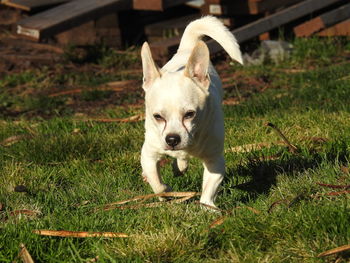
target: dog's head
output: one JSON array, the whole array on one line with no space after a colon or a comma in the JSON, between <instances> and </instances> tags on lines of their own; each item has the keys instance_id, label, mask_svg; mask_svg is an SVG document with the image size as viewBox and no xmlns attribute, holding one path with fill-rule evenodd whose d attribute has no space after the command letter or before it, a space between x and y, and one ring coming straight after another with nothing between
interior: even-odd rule
<instances>
[{"instance_id":1,"label":"dog's head","mask_svg":"<svg viewBox=\"0 0 350 263\"><path fill-rule=\"evenodd\" d=\"M204 42L199 41L193 50L184 68L175 72L161 72L153 60L150 49L147 43L143 45L141 53L143 68L143 89L145 90L146 118L146 129L151 129L161 141L162 148L165 150L185 150L192 145L195 139L196 132L203 121L206 109L207 100L209 93L208 91L210 83L208 72L209 63L209 50Z\"/></svg>"}]
</instances>

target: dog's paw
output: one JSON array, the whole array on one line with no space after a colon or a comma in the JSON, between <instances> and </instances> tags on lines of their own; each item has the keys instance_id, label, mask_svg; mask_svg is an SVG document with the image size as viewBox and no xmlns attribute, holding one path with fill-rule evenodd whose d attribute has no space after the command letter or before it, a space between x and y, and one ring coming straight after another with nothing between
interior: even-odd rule
<instances>
[{"instance_id":1,"label":"dog's paw","mask_svg":"<svg viewBox=\"0 0 350 263\"><path fill-rule=\"evenodd\" d=\"M172 168L174 176L176 176L176 177L184 175L184 174L187 170L188 166L188 164L187 160L185 160L175 159L172 163Z\"/></svg>"}]
</instances>

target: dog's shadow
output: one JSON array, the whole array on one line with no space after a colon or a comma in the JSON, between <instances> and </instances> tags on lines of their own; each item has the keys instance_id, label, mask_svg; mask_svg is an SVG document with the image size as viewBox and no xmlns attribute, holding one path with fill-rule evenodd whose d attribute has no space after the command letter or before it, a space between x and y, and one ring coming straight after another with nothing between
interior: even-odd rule
<instances>
[{"instance_id":1,"label":"dog's shadow","mask_svg":"<svg viewBox=\"0 0 350 263\"><path fill-rule=\"evenodd\" d=\"M294 154L287 157L274 160L248 160L245 164L232 167L227 166L227 171L222 184L224 188L231 188L230 190L238 189L247 192L236 200L237 202L246 203L256 200L260 195L269 193L271 189L277 184L277 176L283 173L288 176L293 177L300 176L305 171L309 169L314 169L321 166L319 165L323 162L337 162L344 164L348 162L347 158L348 152L346 149L346 144L343 147L336 149L332 147L327 151L322 153L316 152L308 156L301 154Z\"/></svg>"}]
</instances>

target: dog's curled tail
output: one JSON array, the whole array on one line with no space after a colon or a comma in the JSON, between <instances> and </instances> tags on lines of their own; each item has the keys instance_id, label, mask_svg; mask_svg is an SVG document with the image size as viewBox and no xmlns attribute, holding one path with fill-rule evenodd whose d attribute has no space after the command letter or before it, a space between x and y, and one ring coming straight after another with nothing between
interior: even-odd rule
<instances>
[{"instance_id":1,"label":"dog's curled tail","mask_svg":"<svg viewBox=\"0 0 350 263\"><path fill-rule=\"evenodd\" d=\"M233 59L242 64L243 64L243 61L239 46L235 37L221 21L216 18L212 16L205 16L190 23L186 28L183 35L179 46L178 51L185 50L192 50L200 39L204 36L209 36L220 44L229 55Z\"/></svg>"}]
</instances>

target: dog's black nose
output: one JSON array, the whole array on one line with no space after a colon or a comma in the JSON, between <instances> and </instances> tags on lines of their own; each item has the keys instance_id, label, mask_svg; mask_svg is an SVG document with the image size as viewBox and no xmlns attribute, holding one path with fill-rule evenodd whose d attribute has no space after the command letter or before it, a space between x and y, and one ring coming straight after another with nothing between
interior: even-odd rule
<instances>
[{"instance_id":1,"label":"dog's black nose","mask_svg":"<svg viewBox=\"0 0 350 263\"><path fill-rule=\"evenodd\" d=\"M181 141L181 139L179 135L177 134L170 134L166 136L165 140L168 145L172 147L174 147L180 143Z\"/></svg>"}]
</instances>

